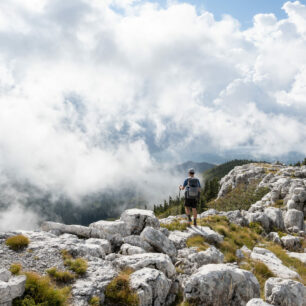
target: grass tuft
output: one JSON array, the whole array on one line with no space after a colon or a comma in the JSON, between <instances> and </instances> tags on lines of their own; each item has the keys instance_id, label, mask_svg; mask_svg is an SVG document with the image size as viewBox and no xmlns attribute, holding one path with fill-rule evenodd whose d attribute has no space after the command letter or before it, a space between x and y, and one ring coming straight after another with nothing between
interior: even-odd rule
<instances>
[{"instance_id":1,"label":"grass tuft","mask_svg":"<svg viewBox=\"0 0 306 306\"><path fill-rule=\"evenodd\" d=\"M93 296L89 301L89 305L94 306L99 306L100 304L100 298L96 296Z\"/></svg>"},{"instance_id":2,"label":"grass tuft","mask_svg":"<svg viewBox=\"0 0 306 306\"><path fill-rule=\"evenodd\" d=\"M22 269L22 265L19 263L14 263L12 264L11 265L9 269L10 271L13 275L19 275Z\"/></svg>"},{"instance_id":3,"label":"grass tuft","mask_svg":"<svg viewBox=\"0 0 306 306\"><path fill-rule=\"evenodd\" d=\"M139 305L139 299L136 293L130 288L129 281L130 275L134 271L131 269L126 269L121 271L118 276L111 281L106 288L105 293L105 303L108 305L114 305L112 306L118 305L135 306Z\"/></svg>"},{"instance_id":4,"label":"grass tuft","mask_svg":"<svg viewBox=\"0 0 306 306\"><path fill-rule=\"evenodd\" d=\"M52 284L50 278L47 276L41 276L34 272L25 272L26 278L25 291L22 297L13 300L13 306L21 306L44 305L50 305L62 306L67 305L67 301L70 293L70 287L58 288Z\"/></svg>"},{"instance_id":5,"label":"grass tuft","mask_svg":"<svg viewBox=\"0 0 306 306\"><path fill-rule=\"evenodd\" d=\"M67 250L62 250L62 256L64 261L64 265L70 270L74 272L79 276L81 276L85 274L87 270L88 266L88 264L86 260L82 258L78 258L74 259L69 253Z\"/></svg>"},{"instance_id":6,"label":"grass tuft","mask_svg":"<svg viewBox=\"0 0 306 306\"><path fill-rule=\"evenodd\" d=\"M69 283L75 280L76 276L76 275L68 271L61 271L56 268L57 267L53 267L47 270L46 271L51 278L58 282L63 283Z\"/></svg>"},{"instance_id":7,"label":"grass tuft","mask_svg":"<svg viewBox=\"0 0 306 306\"><path fill-rule=\"evenodd\" d=\"M14 236L7 238L5 242L7 246L11 249L15 251L17 251L21 250L25 248L29 245L30 241L29 238L23 235L18 235Z\"/></svg>"}]
</instances>

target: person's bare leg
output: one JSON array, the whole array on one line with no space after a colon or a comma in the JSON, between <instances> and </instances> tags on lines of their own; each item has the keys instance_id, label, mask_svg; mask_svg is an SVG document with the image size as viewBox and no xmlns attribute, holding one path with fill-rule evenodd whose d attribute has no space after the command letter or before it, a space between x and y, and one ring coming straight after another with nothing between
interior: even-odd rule
<instances>
[{"instance_id":1,"label":"person's bare leg","mask_svg":"<svg viewBox=\"0 0 306 306\"><path fill-rule=\"evenodd\" d=\"M189 223L191 223L190 211L189 207L185 206L185 210L188 220Z\"/></svg>"},{"instance_id":2,"label":"person's bare leg","mask_svg":"<svg viewBox=\"0 0 306 306\"><path fill-rule=\"evenodd\" d=\"M197 209L196 208L192 208L192 209L194 220L195 225L196 225L197 215Z\"/></svg>"}]
</instances>

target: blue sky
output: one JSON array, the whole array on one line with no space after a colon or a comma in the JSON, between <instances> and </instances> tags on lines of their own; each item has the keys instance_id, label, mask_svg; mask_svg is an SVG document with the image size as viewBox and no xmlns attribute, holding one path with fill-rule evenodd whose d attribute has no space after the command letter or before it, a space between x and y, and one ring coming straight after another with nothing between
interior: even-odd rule
<instances>
[{"instance_id":1,"label":"blue sky","mask_svg":"<svg viewBox=\"0 0 306 306\"><path fill-rule=\"evenodd\" d=\"M223 14L229 14L235 18L239 20L243 28L246 28L252 25L253 16L259 13L274 13L278 19L286 17L285 12L281 9L286 0L179 0L176 2L185 2L190 3L197 6L199 9L203 8L213 13L216 19L220 19ZM157 1L163 5L168 1L165 0L159 0ZM300 0L300 3L306 4L306 0ZM151 2L157 2L155 0L151 0Z\"/></svg>"}]
</instances>

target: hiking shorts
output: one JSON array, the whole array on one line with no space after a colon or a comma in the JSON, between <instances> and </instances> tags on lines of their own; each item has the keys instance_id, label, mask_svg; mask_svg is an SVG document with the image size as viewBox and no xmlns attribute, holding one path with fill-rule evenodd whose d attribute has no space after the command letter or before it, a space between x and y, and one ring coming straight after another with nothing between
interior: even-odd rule
<instances>
[{"instance_id":1,"label":"hiking shorts","mask_svg":"<svg viewBox=\"0 0 306 306\"><path fill-rule=\"evenodd\" d=\"M189 199L185 197L185 206L191 208L197 208L197 199Z\"/></svg>"}]
</instances>

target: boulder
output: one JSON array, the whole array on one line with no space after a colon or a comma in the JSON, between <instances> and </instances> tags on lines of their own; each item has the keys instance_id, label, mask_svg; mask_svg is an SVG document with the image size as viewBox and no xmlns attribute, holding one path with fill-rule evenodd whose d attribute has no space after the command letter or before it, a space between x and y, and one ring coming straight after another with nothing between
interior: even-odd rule
<instances>
[{"instance_id":1,"label":"boulder","mask_svg":"<svg viewBox=\"0 0 306 306\"><path fill-rule=\"evenodd\" d=\"M133 290L135 290L139 298L139 305L142 306L161 305L165 305L171 286L171 282L164 274L164 273L155 269L148 268L144 268L135 272L130 275L130 285Z\"/></svg>"},{"instance_id":2,"label":"boulder","mask_svg":"<svg viewBox=\"0 0 306 306\"><path fill-rule=\"evenodd\" d=\"M291 209L286 212L284 220L285 224L285 226L287 229L291 228L295 226L296 227L300 230L304 230L304 216L303 212L300 211L295 209Z\"/></svg>"},{"instance_id":3,"label":"boulder","mask_svg":"<svg viewBox=\"0 0 306 306\"><path fill-rule=\"evenodd\" d=\"M15 276L11 276L10 272L5 272L5 271L1 269L1 273L0 288L0 305L11 305L12 300L16 298L17 297L21 297L24 292L25 288L26 276L24 275Z\"/></svg>"},{"instance_id":4,"label":"boulder","mask_svg":"<svg viewBox=\"0 0 306 306\"><path fill-rule=\"evenodd\" d=\"M236 210L234 211L230 211L225 214L227 218L228 218L231 223L234 223L241 226L246 226L248 225L248 221L242 214L240 210Z\"/></svg>"},{"instance_id":5,"label":"boulder","mask_svg":"<svg viewBox=\"0 0 306 306\"><path fill-rule=\"evenodd\" d=\"M106 255L103 248L99 245L93 244L75 244L77 245L67 246L66 248L69 252L71 254L74 256L85 257L87 258L91 256L92 257L105 258L105 254Z\"/></svg>"},{"instance_id":6,"label":"boulder","mask_svg":"<svg viewBox=\"0 0 306 306\"><path fill-rule=\"evenodd\" d=\"M123 256L114 260L114 265L122 269L127 267L131 268L135 270L139 270L146 267L157 269L163 272L168 278L172 278L176 273L175 268L171 260L168 255L160 253L145 253L143 254L136 254L127 256Z\"/></svg>"},{"instance_id":7,"label":"boulder","mask_svg":"<svg viewBox=\"0 0 306 306\"><path fill-rule=\"evenodd\" d=\"M108 235L113 235L118 234L123 237L130 235L130 232L125 222L120 220L112 221L108 221L102 220L90 224L89 227L91 229L96 229L105 233Z\"/></svg>"},{"instance_id":8,"label":"boulder","mask_svg":"<svg viewBox=\"0 0 306 306\"><path fill-rule=\"evenodd\" d=\"M121 245L120 252L120 254L127 255L140 254L145 253L147 252L143 249L137 246L133 246L129 244L123 243L125 244Z\"/></svg>"},{"instance_id":9,"label":"boulder","mask_svg":"<svg viewBox=\"0 0 306 306\"><path fill-rule=\"evenodd\" d=\"M193 263L195 263L197 268L198 268L204 265L216 263L223 263L224 259L224 255L217 249L213 246L210 247L210 248L205 251L197 252L192 254L188 256L188 260Z\"/></svg>"},{"instance_id":10,"label":"boulder","mask_svg":"<svg viewBox=\"0 0 306 306\"><path fill-rule=\"evenodd\" d=\"M208 243L212 243L215 244L219 243L223 241L223 236L206 226L200 226L194 227L196 226L192 226L187 228L187 232L195 235L199 235L203 236Z\"/></svg>"},{"instance_id":11,"label":"boulder","mask_svg":"<svg viewBox=\"0 0 306 306\"><path fill-rule=\"evenodd\" d=\"M287 280L279 278L269 278L265 284L265 295L266 301L274 305L289 306L306 306L306 287L299 282L291 280Z\"/></svg>"},{"instance_id":12,"label":"boulder","mask_svg":"<svg viewBox=\"0 0 306 306\"><path fill-rule=\"evenodd\" d=\"M249 213L247 214L247 218L249 223L253 222L257 222L261 224L265 231L269 231L270 227L270 222L268 216L262 212L257 211L259 212Z\"/></svg>"},{"instance_id":13,"label":"boulder","mask_svg":"<svg viewBox=\"0 0 306 306\"><path fill-rule=\"evenodd\" d=\"M295 250L299 250L301 247L301 239L299 237L291 236L293 235L288 235L281 238L281 241L284 247L288 250L295 251Z\"/></svg>"},{"instance_id":14,"label":"boulder","mask_svg":"<svg viewBox=\"0 0 306 306\"><path fill-rule=\"evenodd\" d=\"M267 235L267 239L272 241L273 242L278 244L281 245L281 240L277 232L271 232Z\"/></svg>"},{"instance_id":15,"label":"boulder","mask_svg":"<svg viewBox=\"0 0 306 306\"><path fill-rule=\"evenodd\" d=\"M191 275L185 284L184 293L185 300L200 306L201 305L209 305L213 306L224 305L232 306L241 305L245 305L249 300L260 296L260 286L255 276L251 272L237 268L238 267L228 264L209 264L198 269L196 273Z\"/></svg>"},{"instance_id":16,"label":"boulder","mask_svg":"<svg viewBox=\"0 0 306 306\"><path fill-rule=\"evenodd\" d=\"M104 252L106 255L111 253L111 245L109 241L105 239L104 239L91 238L86 240L86 244L99 245L104 251Z\"/></svg>"},{"instance_id":17,"label":"boulder","mask_svg":"<svg viewBox=\"0 0 306 306\"><path fill-rule=\"evenodd\" d=\"M175 231L171 231L168 237L170 241L172 241L177 249L181 249L186 247L186 242L188 238L195 235L189 232L184 232L176 230Z\"/></svg>"},{"instance_id":18,"label":"boulder","mask_svg":"<svg viewBox=\"0 0 306 306\"><path fill-rule=\"evenodd\" d=\"M123 238L123 242L131 245L139 247L147 251L148 252L153 252L154 250L154 249L150 244L143 240L140 236L136 235L131 235Z\"/></svg>"},{"instance_id":19,"label":"boulder","mask_svg":"<svg viewBox=\"0 0 306 306\"><path fill-rule=\"evenodd\" d=\"M143 240L149 243L156 251L167 254L171 257L173 258L177 255L177 251L173 242L170 240L162 233L160 231L155 229L151 227L146 227L142 232L140 236Z\"/></svg>"},{"instance_id":20,"label":"boulder","mask_svg":"<svg viewBox=\"0 0 306 306\"><path fill-rule=\"evenodd\" d=\"M291 252L287 252L287 255L290 257L295 258L299 260L305 264L306 266L306 253L301 253Z\"/></svg>"},{"instance_id":21,"label":"boulder","mask_svg":"<svg viewBox=\"0 0 306 306\"><path fill-rule=\"evenodd\" d=\"M200 214L200 217L203 218L210 216L217 215L221 214L219 213L220 212L214 209L208 209L208 210Z\"/></svg>"},{"instance_id":22,"label":"boulder","mask_svg":"<svg viewBox=\"0 0 306 306\"><path fill-rule=\"evenodd\" d=\"M149 210L135 209L128 209L123 212L120 218L120 220L124 222L126 225L127 230L130 234L137 235L141 233L145 227L149 226L153 228L159 228L159 222L158 218L154 215L153 211Z\"/></svg>"},{"instance_id":23,"label":"boulder","mask_svg":"<svg viewBox=\"0 0 306 306\"><path fill-rule=\"evenodd\" d=\"M282 212L280 209L273 207L268 207L264 209L264 214L268 217L270 224L270 229L274 228L283 229L284 229L284 222L282 214Z\"/></svg>"},{"instance_id":24,"label":"boulder","mask_svg":"<svg viewBox=\"0 0 306 306\"><path fill-rule=\"evenodd\" d=\"M255 247L252 252L250 256L252 260L257 260L264 263L271 271L275 275L282 278L300 278L299 274L296 272L283 265L282 262L275 254L268 250L263 248Z\"/></svg>"},{"instance_id":25,"label":"boulder","mask_svg":"<svg viewBox=\"0 0 306 306\"><path fill-rule=\"evenodd\" d=\"M46 221L42 223L41 228L44 231L57 231L60 233L67 233L76 235L80 237L89 238L91 237L91 232L90 228L84 226L78 225L67 225L55 222L47 221Z\"/></svg>"},{"instance_id":26,"label":"boulder","mask_svg":"<svg viewBox=\"0 0 306 306\"><path fill-rule=\"evenodd\" d=\"M8 282L11 276L12 276L11 272L3 268L4 269L0 269L0 281L7 282Z\"/></svg>"},{"instance_id":27,"label":"boulder","mask_svg":"<svg viewBox=\"0 0 306 306\"><path fill-rule=\"evenodd\" d=\"M246 305L247 306L271 306L269 305L273 306L272 305L265 302L262 299L258 298L253 298L255 299L251 299Z\"/></svg>"}]
</instances>

